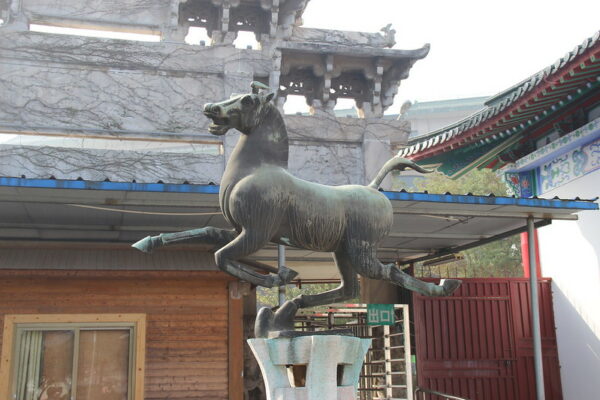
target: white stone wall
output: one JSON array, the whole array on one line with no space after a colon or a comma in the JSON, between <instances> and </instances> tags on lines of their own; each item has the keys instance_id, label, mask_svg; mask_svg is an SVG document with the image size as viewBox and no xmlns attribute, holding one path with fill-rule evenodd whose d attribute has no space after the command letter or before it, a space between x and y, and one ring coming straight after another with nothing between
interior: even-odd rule
<instances>
[{"instance_id":1,"label":"white stone wall","mask_svg":"<svg viewBox=\"0 0 600 400\"><path fill-rule=\"evenodd\" d=\"M342 31L323 29L298 27L294 27L292 33L291 39L295 41L304 42L322 43L355 46L386 47L392 47L395 43L393 35L384 35L380 33L354 32Z\"/></svg>"},{"instance_id":2,"label":"white stone wall","mask_svg":"<svg viewBox=\"0 0 600 400\"><path fill-rule=\"evenodd\" d=\"M553 278L554 314L557 331L557 336L563 394L564 399L590 399L597 398L600 391L600 317L600 222L600 211L585 211L579 214L579 221L554 221L550 226L539 229L542 271L543 275ZM542 195L548 198L558 196L562 198L572 198L576 196L587 199L600 196L600 170L598 170Z\"/></svg>"},{"instance_id":3,"label":"white stone wall","mask_svg":"<svg viewBox=\"0 0 600 400\"><path fill-rule=\"evenodd\" d=\"M26 145L18 143L0 145L0 176L48 179L51 175L58 179L74 179L124 181L151 182L180 183L187 182L201 184L210 182L219 183L227 159L240 134L230 131L223 140L224 155L208 154L193 144L160 142L147 143L144 147L140 142L128 149L127 142L118 142L119 146L112 146L105 139L98 145L82 143L80 147L67 147L58 139L52 140L41 138L41 145ZM391 120L366 120L354 118L338 118L325 115L316 117L310 116L286 116L290 144L289 167L290 172L303 179L329 185L362 184L371 181L385 161L392 157L392 143L405 140L408 133L404 122ZM177 147L177 152L171 151L171 147Z\"/></svg>"},{"instance_id":4,"label":"white stone wall","mask_svg":"<svg viewBox=\"0 0 600 400\"><path fill-rule=\"evenodd\" d=\"M166 43L149 43L25 32L0 35L0 94L0 126L16 126L15 130L38 128L70 128L138 132L206 132L207 120L201 112L204 103L218 99L223 99L233 91L246 91L253 74L266 75L268 63L257 52L226 47L205 47Z\"/></svg>"},{"instance_id":5,"label":"white stone wall","mask_svg":"<svg viewBox=\"0 0 600 400\"><path fill-rule=\"evenodd\" d=\"M92 181L102 181L106 179L117 182L155 183L160 180L166 183L182 183L203 184L220 182L224 163L224 156L195 153L148 151L124 151L93 149L82 150L70 148L43 146L22 146L0 145L0 172L1 176L47 179L53 176L58 179L74 180L79 178Z\"/></svg>"},{"instance_id":6,"label":"white stone wall","mask_svg":"<svg viewBox=\"0 0 600 400\"><path fill-rule=\"evenodd\" d=\"M225 138L214 137L207 132L208 121L201 112L204 103L223 100L232 93L247 92L250 81L256 76L267 76L272 63L261 51L241 50L228 46L204 47L162 42L150 43L26 32L9 32L0 36L0 130L11 133L74 134L81 136L160 139L203 140L218 144L224 139L224 158L195 152L191 145L189 154L172 154L156 151L107 151L89 148L67 149L45 145L40 147L7 145L1 149L0 175L38 178L77 179L152 182L161 181L175 183L187 181L195 183L219 182L228 155L238 137L232 132ZM377 119L338 118L325 112L312 116L285 116L291 141L290 154L290 171L299 177L326 184L362 184L370 180L385 161L391 157L390 144L406 142L408 127L407 122Z\"/></svg>"},{"instance_id":7,"label":"white stone wall","mask_svg":"<svg viewBox=\"0 0 600 400\"><path fill-rule=\"evenodd\" d=\"M285 119L289 136L291 140L289 169L292 173L301 178L325 184L364 184L373 179L383 164L393 156L392 147L398 143L406 143L409 128L409 124L405 121L377 119L339 118L325 113L313 116L300 116L286 115ZM390 185L386 179L381 187L389 189Z\"/></svg>"},{"instance_id":8,"label":"white stone wall","mask_svg":"<svg viewBox=\"0 0 600 400\"><path fill-rule=\"evenodd\" d=\"M24 14L32 21L41 20L45 21L54 19L71 20L92 25L107 24L124 24L122 25L157 27L166 23L169 15L170 1L159 0L34 0L20 0Z\"/></svg>"},{"instance_id":9,"label":"white stone wall","mask_svg":"<svg viewBox=\"0 0 600 400\"><path fill-rule=\"evenodd\" d=\"M172 154L166 151L124 149L69 148L53 145L42 137L37 148L30 140L22 146L14 144L1 146L0 176L26 176L30 178L84 179L97 180L180 183L218 183L227 159L238 137L232 131L224 139L207 133L208 120L202 114L204 103L225 100L230 94L248 92L250 82L258 77L267 78L279 67L273 58L273 48L267 46L261 50L241 50L228 45L203 47L165 41L154 43L41 33L24 30L3 30L0 35L0 132L9 134L70 135L108 139L182 141L223 144L224 155L216 156L195 151L191 145L189 154ZM319 112L311 116L285 116L290 138L290 171L299 177L324 184L364 184L374 177L384 162L392 156L391 145L406 143L409 127L408 122L379 119L337 118L332 113ZM66 1L53 11L53 1L25 0L22 9L28 16L57 14L83 20L111 20L122 25L128 22L115 19L110 4L127 18L140 18L137 22L150 23L155 16L165 11L162 6L169 2L145 1L106 2Z\"/></svg>"}]
</instances>

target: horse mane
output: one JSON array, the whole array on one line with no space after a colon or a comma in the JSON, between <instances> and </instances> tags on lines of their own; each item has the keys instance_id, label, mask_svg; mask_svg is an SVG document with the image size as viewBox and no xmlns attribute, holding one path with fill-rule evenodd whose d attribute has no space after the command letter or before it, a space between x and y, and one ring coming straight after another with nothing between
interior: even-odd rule
<instances>
[{"instance_id":1,"label":"horse mane","mask_svg":"<svg viewBox=\"0 0 600 400\"><path fill-rule=\"evenodd\" d=\"M287 169L289 152L289 141L287 131L283 117L277 107L270 102L263 104L257 118L259 122L252 130L249 136L252 137L260 136L261 140L265 142L264 147L259 150L275 163Z\"/></svg>"},{"instance_id":2,"label":"horse mane","mask_svg":"<svg viewBox=\"0 0 600 400\"><path fill-rule=\"evenodd\" d=\"M277 107L271 102L266 102L262 107L258 118L262 121L271 121L273 125L273 129L275 129L280 132L282 132L286 139L288 138L287 131L283 117L281 113Z\"/></svg>"}]
</instances>

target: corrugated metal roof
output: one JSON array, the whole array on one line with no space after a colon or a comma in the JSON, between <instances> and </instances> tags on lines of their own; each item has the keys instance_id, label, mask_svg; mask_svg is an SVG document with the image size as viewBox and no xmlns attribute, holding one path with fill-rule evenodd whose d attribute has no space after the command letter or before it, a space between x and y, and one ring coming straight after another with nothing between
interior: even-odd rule
<instances>
[{"instance_id":1,"label":"corrugated metal roof","mask_svg":"<svg viewBox=\"0 0 600 400\"><path fill-rule=\"evenodd\" d=\"M0 177L0 187L39 188L58 189L93 190L120 191L145 192L218 194L220 189L218 185L148 183L97 181L75 180L15 178ZM557 197L553 199L545 199L536 197L530 198L524 198L497 196L493 194L486 196L467 194L453 194L448 192L443 194L431 194L427 192L408 192L404 190L398 192L382 191L390 200L415 201L434 203L485 204L504 205L511 205L527 207L537 207L573 209L581 210L588 209L597 209L598 205L594 203L597 199L561 199Z\"/></svg>"},{"instance_id":2,"label":"corrugated metal roof","mask_svg":"<svg viewBox=\"0 0 600 400\"><path fill-rule=\"evenodd\" d=\"M409 141L409 146L400 150L398 154L403 157L415 156L418 153L436 146L430 139L436 137L441 137L440 145L452 137L461 135L474 127L484 124L490 119L498 115L523 97L529 93L541 83L545 82L547 78L555 74L578 56L584 54L586 51L600 43L600 30L591 37L556 61L556 62L521 82L492 97L485 102L486 108L483 109L462 120L448 126L418 137L413 140ZM504 134L511 135L517 132L513 130L507 130ZM600 75L597 80L600 81ZM560 82L554 82L558 85Z\"/></svg>"},{"instance_id":3,"label":"corrugated metal roof","mask_svg":"<svg viewBox=\"0 0 600 400\"><path fill-rule=\"evenodd\" d=\"M35 242L43 241L113 243L120 246L133 243L145 236L209 226L229 228L220 211L217 185L153 184L0 178L0 240ZM538 227L549 224L552 219L577 220L577 212L599 209L594 200L525 198L401 192L383 192L392 202L394 217L391 233L379 244L378 256L382 261L407 263L417 259L431 258L524 231L526 226L525 219L531 215ZM288 265L300 272L301 279L336 279L337 273L330 254L293 248L287 250ZM254 261L276 265L278 247L270 244L250 257Z\"/></svg>"},{"instance_id":4,"label":"corrugated metal roof","mask_svg":"<svg viewBox=\"0 0 600 400\"><path fill-rule=\"evenodd\" d=\"M9 177L0 177L0 186L11 187L36 188L59 189L81 189L98 190L121 191L148 192L198 193L206 193L219 194L219 185L207 184L203 185L195 184L147 183L125 182L97 181L75 180L49 179L33 179Z\"/></svg>"}]
</instances>

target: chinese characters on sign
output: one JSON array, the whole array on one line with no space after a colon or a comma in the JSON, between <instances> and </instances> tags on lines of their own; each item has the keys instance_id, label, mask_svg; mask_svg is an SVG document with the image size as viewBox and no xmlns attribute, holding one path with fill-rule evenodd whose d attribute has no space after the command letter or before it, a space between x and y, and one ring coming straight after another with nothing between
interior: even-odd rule
<instances>
[{"instance_id":1,"label":"chinese characters on sign","mask_svg":"<svg viewBox=\"0 0 600 400\"><path fill-rule=\"evenodd\" d=\"M367 304L367 325L394 325L395 323L394 304Z\"/></svg>"}]
</instances>

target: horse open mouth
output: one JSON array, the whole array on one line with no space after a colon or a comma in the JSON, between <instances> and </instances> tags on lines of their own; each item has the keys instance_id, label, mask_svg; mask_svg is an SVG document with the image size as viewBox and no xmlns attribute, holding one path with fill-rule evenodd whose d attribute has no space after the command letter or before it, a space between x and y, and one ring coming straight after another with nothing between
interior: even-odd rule
<instances>
[{"instance_id":1,"label":"horse open mouth","mask_svg":"<svg viewBox=\"0 0 600 400\"><path fill-rule=\"evenodd\" d=\"M229 122L230 124L229 118L225 117L226 118L222 118L214 116L210 116L209 117L214 122L209 125L208 129L211 134L218 135L224 135L230 128Z\"/></svg>"}]
</instances>

